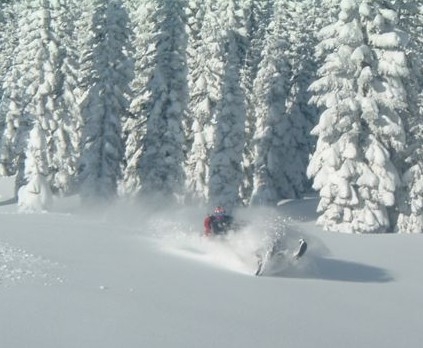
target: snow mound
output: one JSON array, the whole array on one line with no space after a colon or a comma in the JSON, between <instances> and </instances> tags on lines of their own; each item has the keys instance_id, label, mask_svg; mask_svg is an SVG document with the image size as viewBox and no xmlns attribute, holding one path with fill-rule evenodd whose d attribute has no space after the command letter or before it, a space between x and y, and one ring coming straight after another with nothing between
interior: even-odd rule
<instances>
[{"instance_id":1,"label":"snow mound","mask_svg":"<svg viewBox=\"0 0 423 348\"><path fill-rule=\"evenodd\" d=\"M160 247L163 251L194 260L206 263L213 266L244 274L254 274L257 267L257 251L261 242L259 235L248 229L244 230L232 233L232 232L225 236L211 237L205 237L199 234L185 233L174 234L165 236L159 243Z\"/></svg>"},{"instance_id":2,"label":"snow mound","mask_svg":"<svg viewBox=\"0 0 423 348\"><path fill-rule=\"evenodd\" d=\"M40 282L44 285L51 285L58 282L60 283L64 281L57 273L59 265L43 258L32 254L22 249L16 248L4 243L0 242L0 286L7 287L16 284L28 281L33 281Z\"/></svg>"}]
</instances>

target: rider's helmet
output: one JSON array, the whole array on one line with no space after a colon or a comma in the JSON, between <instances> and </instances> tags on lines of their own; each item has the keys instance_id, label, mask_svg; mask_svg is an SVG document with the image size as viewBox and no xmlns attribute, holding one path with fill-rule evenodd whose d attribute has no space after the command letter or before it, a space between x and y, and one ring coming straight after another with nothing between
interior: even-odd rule
<instances>
[{"instance_id":1,"label":"rider's helmet","mask_svg":"<svg viewBox=\"0 0 423 348\"><path fill-rule=\"evenodd\" d=\"M222 215L225 214L225 209L223 207L219 206L215 208L214 213L214 214L218 215Z\"/></svg>"},{"instance_id":2,"label":"rider's helmet","mask_svg":"<svg viewBox=\"0 0 423 348\"><path fill-rule=\"evenodd\" d=\"M224 219L225 211L225 209L223 207L219 206L217 206L214 211L214 214L213 214L217 221L220 221Z\"/></svg>"}]
</instances>

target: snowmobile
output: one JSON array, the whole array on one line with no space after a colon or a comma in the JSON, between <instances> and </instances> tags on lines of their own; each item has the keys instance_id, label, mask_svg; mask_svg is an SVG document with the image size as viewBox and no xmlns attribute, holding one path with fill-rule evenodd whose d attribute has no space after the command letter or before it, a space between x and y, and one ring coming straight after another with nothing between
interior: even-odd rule
<instances>
[{"instance_id":1,"label":"snowmobile","mask_svg":"<svg viewBox=\"0 0 423 348\"><path fill-rule=\"evenodd\" d=\"M269 242L267 247L259 251L256 255L258 260L257 263L257 268L255 274L256 276L260 276L265 273L275 265L279 263L292 264L296 262L306 253L308 245L304 238L300 238L296 247L292 249L285 246L285 242L286 234L278 234Z\"/></svg>"},{"instance_id":2,"label":"snowmobile","mask_svg":"<svg viewBox=\"0 0 423 348\"><path fill-rule=\"evenodd\" d=\"M285 229L282 231L275 232L272 236L268 235L264 246L254 253L257 258L257 268L254 274L260 276L266 273L270 273L274 265L288 266L300 259L304 255L307 250L307 243L304 238L299 239L297 246L293 246L291 242L297 238L288 237L286 233L290 231ZM242 229L248 225L246 222L235 221L231 215L222 214L220 210L224 213L223 208L217 207L214 215L210 215L205 219L204 224L206 228L205 235L222 240L228 240L228 236L232 234L236 234Z\"/></svg>"}]
</instances>

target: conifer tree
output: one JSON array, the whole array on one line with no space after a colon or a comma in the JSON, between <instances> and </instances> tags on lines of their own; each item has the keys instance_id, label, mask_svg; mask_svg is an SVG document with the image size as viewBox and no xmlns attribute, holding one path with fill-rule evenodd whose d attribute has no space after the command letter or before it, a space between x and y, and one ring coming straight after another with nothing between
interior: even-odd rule
<instances>
[{"instance_id":1,"label":"conifer tree","mask_svg":"<svg viewBox=\"0 0 423 348\"><path fill-rule=\"evenodd\" d=\"M251 204L275 204L281 196L281 190L291 190L290 184L283 173L283 169L293 164L284 161L283 154L288 151L291 144L285 144L284 139L291 130L289 126L289 121L286 117L286 102L288 89L289 69L284 55L288 47L287 41L283 38L287 36L283 24L283 16L281 2L276 1L271 23L266 32L266 40L257 76L254 82L254 101L257 123L255 135L254 180L254 187L251 199Z\"/></svg>"},{"instance_id":2,"label":"conifer tree","mask_svg":"<svg viewBox=\"0 0 423 348\"><path fill-rule=\"evenodd\" d=\"M187 193L190 199L195 201L206 202L209 197L208 187L210 168L210 156L212 149L218 105L222 97L222 77L224 68L222 42L223 37L221 32L216 2L211 0L197 2L198 7L193 15L188 54L189 80L189 114L192 121L190 125L189 146L186 169L186 179Z\"/></svg>"},{"instance_id":3,"label":"conifer tree","mask_svg":"<svg viewBox=\"0 0 423 348\"><path fill-rule=\"evenodd\" d=\"M144 148L140 163L141 188L140 195L151 202L152 196L166 198L168 202L182 196L184 183L184 143L183 122L187 107L187 64L186 59L187 35L185 29L186 23L184 9L185 1L178 0L174 1L158 0L155 20L158 32L157 36L156 53L153 76L149 85L151 96L149 102L147 129L144 141Z\"/></svg>"},{"instance_id":4,"label":"conifer tree","mask_svg":"<svg viewBox=\"0 0 423 348\"><path fill-rule=\"evenodd\" d=\"M396 229L398 232L409 233L421 233L423 229L423 117L423 37L421 34L423 31L423 6L415 2L401 1L393 1L393 5L399 14L398 25L404 31L399 33L408 38L407 50L406 53L411 73L405 84L407 92L409 117L405 123L407 138L407 149L404 155L402 173L402 185L398 201L399 214Z\"/></svg>"},{"instance_id":5,"label":"conifer tree","mask_svg":"<svg viewBox=\"0 0 423 348\"><path fill-rule=\"evenodd\" d=\"M3 173L7 175L13 174L18 170L17 181L17 189L26 183L25 172L25 152L28 145L29 132L33 124L38 123L46 141L46 154L48 162L47 167L49 171L48 182L55 191L65 192L69 188L70 176L75 176L75 162L71 160L76 156L76 151L70 149L69 142L75 132L70 120L75 116L71 111L76 102L73 97L73 89L69 88L67 83L71 75L68 67L75 68L67 60L69 37L70 33L64 29L72 21L66 16L70 13L61 1L51 3L44 0L26 0L16 5L17 24L20 29L16 34L20 36L12 56L13 62L4 79L5 97L2 101L1 108L5 118L5 125L1 140L1 153Z\"/></svg>"},{"instance_id":6,"label":"conifer tree","mask_svg":"<svg viewBox=\"0 0 423 348\"><path fill-rule=\"evenodd\" d=\"M28 62L33 60L35 56L31 49L30 43L35 40L36 31L35 27L39 26L39 21L35 14L31 16L28 9L29 3L23 2L14 5L12 12L16 19L16 26L22 28L16 34L18 38L16 46L12 48L12 55L10 52L4 52L7 56L3 56L2 65L5 74L2 78L2 95L0 107L1 120L3 124L0 130L2 131L0 149L1 175L12 175L16 173L18 166L18 157L23 156L25 141L26 143L25 135L27 135L29 130L29 122L28 117L24 117L23 112L25 106L28 102L25 92L26 84L25 75L25 71L29 69ZM3 28L5 33L10 27L10 20ZM9 35L4 35L6 41Z\"/></svg>"},{"instance_id":7,"label":"conifer tree","mask_svg":"<svg viewBox=\"0 0 423 348\"><path fill-rule=\"evenodd\" d=\"M0 34L0 94L0 105L1 105L3 93L4 86L3 85L6 75L11 66L12 61L13 51L17 43L15 38L16 24L14 18L14 5L9 1L5 1L0 4L0 27L1 25ZM4 132L4 124L2 121L0 124L0 132ZM0 119L3 119L3 115L0 107Z\"/></svg>"},{"instance_id":8,"label":"conifer tree","mask_svg":"<svg viewBox=\"0 0 423 348\"><path fill-rule=\"evenodd\" d=\"M18 197L18 205L21 210L32 212L35 211L42 211L49 208L51 203L52 195L50 187L50 182L49 178L50 174L50 170L48 166L47 151L47 145L45 137L45 132L37 120L30 131L24 167L24 173L25 185L19 188Z\"/></svg>"},{"instance_id":9,"label":"conifer tree","mask_svg":"<svg viewBox=\"0 0 423 348\"><path fill-rule=\"evenodd\" d=\"M152 0L144 1L141 7L138 0L128 1L128 8L131 21L132 40L134 48L134 67L135 71L133 81L131 82L132 98L130 102L130 111L123 124L123 138L125 146L124 165L123 176L121 186L121 194L131 197L135 197L138 194L142 184L140 173L140 162L144 148L144 142L147 129L148 110L150 106L151 90L151 86L150 82L153 76L157 50L156 48L158 35L157 28L155 21L158 5L156 0Z\"/></svg>"},{"instance_id":10,"label":"conifer tree","mask_svg":"<svg viewBox=\"0 0 423 348\"><path fill-rule=\"evenodd\" d=\"M244 90L246 110L245 140L242 165L243 179L240 192L241 198L243 204L249 204L253 190L254 170L254 150L254 135L256 132L256 101L254 98L254 82L257 77L260 62L262 59L262 53L264 49L266 40L266 34L273 10L273 1L265 0L246 0L244 5L246 13L245 28L247 42L248 42L246 50L244 63L241 70L241 86Z\"/></svg>"},{"instance_id":11,"label":"conifer tree","mask_svg":"<svg viewBox=\"0 0 423 348\"><path fill-rule=\"evenodd\" d=\"M245 140L245 125L246 119L245 96L241 84L241 69L245 60L246 47L245 14L237 1L227 1L221 8L221 19L226 23L225 53L226 57L224 74L222 86L222 98L216 120L216 130L214 140L214 148L211 156L209 189L210 193L210 202L214 205L223 205L230 210L241 203L239 191L242 185L243 178L241 165Z\"/></svg>"},{"instance_id":12,"label":"conifer tree","mask_svg":"<svg viewBox=\"0 0 423 348\"><path fill-rule=\"evenodd\" d=\"M19 33L19 40L14 53L14 61L7 74L4 83L6 95L2 103L2 108L5 113L5 126L2 138L1 155L4 172L8 174L12 174L18 171L16 178L16 189L25 184L28 178L25 174L25 154L28 144L29 131L34 123L39 124L47 142L46 154L48 162L47 168L51 171L52 139L59 119L62 73L60 69L63 57L57 33L54 27L60 3L49 4L44 0L25 0L16 7L18 19Z\"/></svg>"},{"instance_id":13,"label":"conifer tree","mask_svg":"<svg viewBox=\"0 0 423 348\"><path fill-rule=\"evenodd\" d=\"M287 12L284 26L288 34L287 39L289 47L286 57L290 68L289 87L286 109L287 117L291 122L291 130L287 136L293 138L289 141L292 145L291 152L297 165L290 167L294 170L287 172L292 188L291 196L300 197L310 189L310 182L307 177L306 170L309 160L309 156L315 146L315 138L309 136L311 129L317 122L317 112L316 107L308 102L311 96L308 88L312 81L316 79L316 73L318 64L314 52L317 42L316 34L321 27L322 16L320 15L321 5L319 0L308 0L299 3L295 1L289 1L287 5ZM327 12L323 18L327 19Z\"/></svg>"},{"instance_id":14,"label":"conifer tree","mask_svg":"<svg viewBox=\"0 0 423 348\"><path fill-rule=\"evenodd\" d=\"M91 68L84 81L89 88L82 106L82 114L84 122L83 144L80 170L82 183L81 194L86 201L100 199L108 201L116 196L118 181L121 176L121 167L123 156L122 131L122 119L126 114L129 107L128 99L130 82L133 78L133 63L130 55L132 51L129 41L128 23L129 19L127 13L120 0L115 0L104 2L99 0L94 3L95 7L91 28L93 35L89 43L90 50L86 53L84 60Z\"/></svg>"},{"instance_id":15,"label":"conifer tree","mask_svg":"<svg viewBox=\"0 0 423 348\"><path fill-rule=\"evenodd\" d=\"M60 6L56 7L51 6L54 11L53 13L52 28L56 34L60 44L60 54L57 68L60 72L57 91L58 107L55 118L57 126L53 133L50 147L52 175L51 186L55 193L63 194L76 193L78 172L77 167L79 162L82 124L80 105L82 99L82 95L79 85L79 63L78 28L77 24L80 17L80 1L75 0L59 1Z\"/></svg>"},{"instance_id":16,"label":"conifer tree","mask_svg":"<svg viewBox=\"0 0 423 348\"><path fill-rule=\"evenodd\" d=\"M378 2L362 2L343 0L340 5L341 11L337 22L324 28L321 32L323 39L317 48L322 52L326 52L325 64L319 69L319 79L310 86L314 95L310 101L325 109L321 115L319 123L313 130L312 134L319 136L316 148L308 168L308 175L314 178L313 187L320 192L320 202L317 210L321 215L318 220L327 230L346 232L384 232L392 230L393 222L388 208L395 206L395 197L399 183L398 171L395 159L399 157L405 146L405 134L400 114L404 112L406 93L401 81L408 75L405 54L400 48L400 38L395 31L395 13L385 8Z\"/></svg>"}]
</instances>

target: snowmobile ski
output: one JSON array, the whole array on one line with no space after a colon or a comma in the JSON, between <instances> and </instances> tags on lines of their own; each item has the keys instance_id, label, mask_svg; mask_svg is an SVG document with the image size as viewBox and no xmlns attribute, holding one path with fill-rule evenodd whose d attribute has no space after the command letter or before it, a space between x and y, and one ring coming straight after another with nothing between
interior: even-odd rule
<instances>
[{"instance_id":1,"label":"snowmobile ski","mask_svg":"<svg viewBox=\"0 0 423 348\"><path fill-rule=\"evenodd\" d=\"M307 249L307 242L303 239L301 238L299 241L299 245L297 250L293 253L293 257L294 259L298 259L304 255Z\"/></svg>"},{"instance_id":2,"label":"snowmobile ski","mask_svg":"<svg viewBox=\"0 0 423 348\"><path fill-rule=\"evenodd\" d=\"M291 253L286 250L277 250L276 243L272 243L272 244L262 255L258 255L258 266L254 276L262 276L267 267L270 262L277 256L282 256L285 260L283 261L288 262L295 261L299 259L304 255L307 250L307 243L302 237L299 241L299 245L295 251Z\"/></svg>"}]
</instances>

